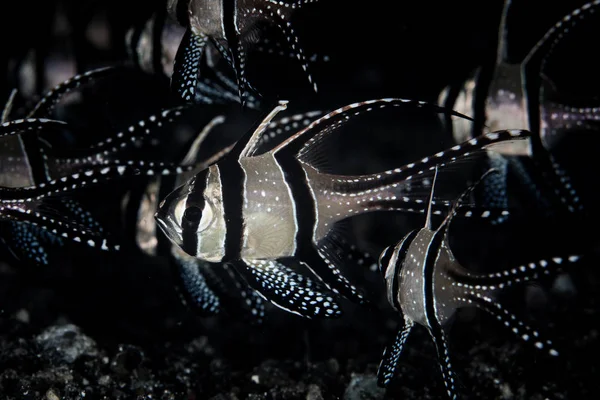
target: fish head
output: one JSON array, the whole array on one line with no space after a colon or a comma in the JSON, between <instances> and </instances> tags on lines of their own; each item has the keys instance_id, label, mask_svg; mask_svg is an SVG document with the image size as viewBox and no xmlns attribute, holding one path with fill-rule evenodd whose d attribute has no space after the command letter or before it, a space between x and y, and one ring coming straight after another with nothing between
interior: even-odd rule
<instances>
[{"instance_id":1,"label":"fish head","mask_svg":"<svg viewBox=\"0 0 600 400\"><path fill-rule=\"evenodd\" d=\"M211 262L221 262L225 254L225 236L226 232L221 185L218 168L214 165L200 172L190 180L170 193L160 204L155 215L158 224L169 239L184 250L189 255Z\"/></svg>"}]
</instances>

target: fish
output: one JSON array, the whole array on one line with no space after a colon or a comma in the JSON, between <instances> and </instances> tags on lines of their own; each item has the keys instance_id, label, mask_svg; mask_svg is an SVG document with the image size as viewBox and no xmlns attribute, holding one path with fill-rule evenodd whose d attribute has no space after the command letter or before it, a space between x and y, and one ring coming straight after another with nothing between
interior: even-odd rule
<instances>
[{"instance_id":1,"label":"fish","mask_svg":"<svg viewBox=\"0 0 600 400\"><path fill-rule=\"evenodd\" d=\"M243 105L250 85L246 77L247 46L253 42L257 42L259 35L258 25L266 23L279 28L283 33L295 57L299 62L315 92L317 92L317 86L309 72L308 63L291 22L291 17L295 11L317 1L309 0L298 0L291 3L271 0L236 0L232 1L212 0L169 0L167 7L170 16L188 29L181 46L183 62L179 63L181 69L175 69L174 76L182 76L177 80L184 82L198 73L198 66L196 60L200 49L205 47L205 43L210 40L222 57L226 60L236 73L240 99Z\"/></svg>"},{"instance_id":2,"label":"fish","mask_svg":"<svg viewBox=\"0 0 600 400\"><path fill-rule=\"evenodd\" d=\"M126 41L129 57L137 68L148 73L161 75L167 77L170 81L171 90L175 101L191 102L198 104L229 104L242 102L238 96L238 88L235 78L231 78L223 69L218 67L219 54L206 38L194 37L184 28L170 18L164 18L161 12L156 12L142 26L130 28L126 35ZM246 107L255 110L260 109L260 102L258 92L251 86L246 96Z\"/></svg>"},{"instance_id":3,"label":"fish","mask_svg":"<svg viewBox=\"0 0 600 400\"><path fill-rule=\"evenodd\" d=\"M438 112L450 112L427 102L393 98L387 98L354 103L337 109L315 120L272 148L261 149L259 145L265 129L277 113L287 108L287 101L281 101L257 126L238 141L229 153L218 162L201 171L162 200L155 217L159 226L170 240L190 255L208 262L229 263L251 282L259 275L274 285L270 300L277 302L287 290L280 286L279 273L268 262L277 261L283 265L292 260L316 276L330 291L360 304L369 304L366 295L345 277L340 268L343 263L330 236L340 222L352 216L383 210L413 212L424 212L427 192L421 193L424 187L428 187L434 165L453 165L471 154L518 140L528 140L529 132L521 130L501 131L485 134L447 150L395 169L374 174L358 176L329 174L316 167L324 155L321 151L328 136L347 121L360 114L384 108L400 107L407 110L423 109ZM468 210L466 216L489 218L494 210L474 211ZM447 201L435 201L436 212L440 213L450 205ZM306 301L312 302L321 297L305 291ZM319 307L318 311L335 316L335 309ZM508 213L507 209L495 212Z\"/></svg>"},{"instance_id":4,"label":"fish","mask_svg":"<svg viewBox=\"0 0 600 400\"><path fill-rule=\"evenodd\" d=\"M547 69L555 50L578 25L589 20L598 10L600 1L591 1L571 11L551 27L524 57L517 60L510 54L511 43L509 39L511 30L509 22L516 12L512 0L505 0L499 27L496 59L493 65L480 67L459 88L447 87L439 95L438 104L453 108L460 112L475 116L475 120L481 122L468 127L462 121L445 118L445 122L452 131L457 143L479 134L484 129L496 130L503 125L532 131L532 158L536 166L536 171L530 171L518 157L508 160L511 168L523 185L550 214L557 205L571 213L584 211L584 207L578 192L573 186L570 176L554 154L560 139L575 131L599 131L600 109L596 103L586 106L577 106L559 93L551 93L553 85L547 75ZM507 154L520 154L520 149L514 149ZM549 195L559 203L555 205L548 200Z\"/></svg>"},{"instance_id":5,"label":"fish","mask_svg":"<svg viewBox=\"0 0 600 400\"><path fill-rule=\"evenodd\" d=\"M399 242L384 249L379 258L380 271L385 280L386 296L390 305L402 315L403 322L392 344L384 351L377 375L379 386L387 387L394 379L398 362L408 337L417 324L427 329L434 343L447 397L451 399L458 399L455 374L452 368L448 343L443 328L459 307L476 307L489 313L518 337L551 357L559 356L559 351L551 340L544 339L540 333L503 307L497 299L499 293L504 289L520 283L532 281L556 273L571 264L578 262L582 255L574 254L546 258L489 274L471 272L460 264L452 252L449 240L449 227L462 203L481 182L500 171L491 168L460 195L447 216L437 229L432 228L431 202L438 173L436 169L424 227L409 232Z\"/></svg>"},{"instance_id":6,"label":"fish","mask_svg":"<svg viewBox=\"0 0 600 400\"><path fill-rule=\"evenodd\" d=\"M176 287L183 304L191 308L201 316L210 316L225 312L238 318L245 319L254 324L263 323L266 313L265 303L271 301L252 288L236 270L224 263L210 263L187 254L167 239L169 245L166 250L161 251L161 242L165 236L157 236L156 228L146 216L151 209L156 210L159 191L172 190L187 180L195 172L191 171L186 173L174 176L168 180L157 178L160 183L160 189L157 184L150 186L145 199L153 199L153 202L143 202L144 207L139 209L137 234L139 247L151 255L166 254L177 283ZM311 118L324 112L314 110L271 121L264 131L260 141L261 145L277 143L294 126L306 126L311 122ZM202 170L229 150L227 147L207 160L198 160L198 154L203 142L216 125L223 122L223 115L214 118L198 135L178 165L194 164L194 170ZM315 292L324 290L320 285L307 277L297 274L279 263L272 263L264 268L279 272L286 280L278 286L292 287L297 288L293 295L297 297L302 290ZM299 298L293 296L287 301L292 303L292 307L284 302L271 303L277 307L310 319L316 310L307 306L299 311L294 310L293 305L303 303ZM350 244L344 243L358 263L368 263L363 253L350 248ZM329 307L339 312L339 307L332 297L323 292L322 300L330 303ZM268 281L259 277L252 283L256 285L267 285ZM144 241L139 237L142 233ZM263 291L269 289L264 286Z\"/></svg>"},{"instance_id":7,"label":"fish","mask_svg":"<svg viewBox=\"0 0 600 400\"><path fill-rule=\"evenodd\" d=\"M4 110L2 123L0 127L0 142L3 150L0 158L3 170L0 192L0 220L7 221L9 227L1 238L18 259L28 259L36 263L48 264L48 246L63 246L66 239L104 250L118 250L119 245L103 237L106 233L95 219L74 197L73 192L80 188L102 184L116 178L132 177L141 174L137 167L145 169L147 175L179 173L186 169L158 162L129 159L120 159L124 151L134 146L137 134L143 139L148 136L155 127L171 121L181 113L179 109L165 111L129 127L126 131L118 133L79 151L70 149L62 154L60 150L52 148L42 137L49 132L68 130L69 125L63 121L47 118L63 96L82 86L122 71L120 67L104 67L74 76L48 92L21 118L10 120L13 94ZM13 172L7 175L4 171Z\"/></svg>"}]
</instances>

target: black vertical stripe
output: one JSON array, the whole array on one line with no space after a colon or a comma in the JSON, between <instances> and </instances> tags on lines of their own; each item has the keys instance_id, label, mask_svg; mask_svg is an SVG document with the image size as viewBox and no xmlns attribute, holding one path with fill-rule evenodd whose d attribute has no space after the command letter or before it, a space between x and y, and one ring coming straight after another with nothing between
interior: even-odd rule
<instances>
[{"instance_id":1,"label":"black vertical stripe","mask_svg":"<svg viewBox=\"0 0 600 400\"><path fill-rule=\"evenodd\" d=\"M445 230L437 230L434 234L427 249L427 253L424 262L424 269L423 267L425 293L424 300L425 315L429 324L433 329L433 325L439 325L434 321L437 321L435 311L435 294L434 281L435 263L445 236Z\"/></svg>"},{"instance_id":2,"label":"black vertical stripe","mask_svg":"<svg viewBox=\"0 0 600 400\"><path fill-rule=\"evenodd\" d=\"M237 48L238 36L237 31L235 25L235 19L237 3L237 0L222 0L222 6L223 4L222 12L223 24L225 37L231 49L234 44Z\"/></svg>"},{"instance_id":3,"label":"black vertical stripe","mask_svg":"<svg viewBox=\"0 0 600 400\"><path fill-rule=\"evenodd\" d=\"M222 261L226 262L240 260L241 256L244 223L243 216L243 195L245 174L237 158L229 157L219 164L218 167L220 174L224 214L226 230L225 245L225 255Z\"/></svg>"},{"instance_id":4,"label":"black vertical stripe","mask_svg":"<svg viewBox=\"0 0 600 400\"><path fill-rule=\"evenodd\" d=\"M182 247L186 253L193 255L197 255L198 241L198 220L193 223L187 223L186 218L186 213L189 207L197 207L202 210L204 206L204 191L207 185L208 168L197 174L191 184L192 186L190 191L186 200L185 209L183 214L181 223L183 244Z\"/></svg>"},{"instance_id":5,"label":"black vertical stripe","mask_svg":"<svg viewBox=\"0 0 600 400\"><path fill-rule=\"evenodd\" d=\"M406 235L397 251L397 256L396 263L394 267L393 283L392 288L393 307L398 310L402 309L398 299L399 284L400 284L398 275L399 275L401 269L405 264L406 257L411 244L412 244L418 234L419 230L414 230Z\"/></svg>"},{"instance_id":6,"label":"black vertical stripe","mask_svg":"<svg viewBox=\"0 0 600 400\"><path fill-rule=\"evenodd\" d=\"M284 172L284 178L290 188L291 194L291 200L295 205L297 231L295 241L297 246L295 255L305 255L312 250L314 250L312 238L314 229L316 222L316 205L304 170L297 159L286 152L279 152L274 156ZM309 262L313 260L305 260Z\"/></svg>"}]
</instances>

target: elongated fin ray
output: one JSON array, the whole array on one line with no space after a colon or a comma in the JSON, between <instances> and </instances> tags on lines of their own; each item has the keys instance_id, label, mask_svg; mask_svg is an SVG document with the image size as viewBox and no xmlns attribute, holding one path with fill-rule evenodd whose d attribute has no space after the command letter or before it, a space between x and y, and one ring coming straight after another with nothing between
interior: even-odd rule
<instances>
[{"instance_id":1,"label":"elongated fin ray","mask_svg":"<svg viewBox=\"0 0 600 400\"><path fill-rule=\"evenodd\" d=\"M174 166L164 163L130 161L126 163L117 163L108 165L95 166L77 173L34 186L15 188L8 188L0 187L0 204L6 204L28 202L42 199L47 196L55 195L80 188L87 187L115 179L123 178L141 175L153 176L156 175L173 175L185 171L189 171L193 167L186 167Z\"/></svg>"},{"instance_id":2,"label":"elongated fin ray","mask_svg":"<svg viewBox=\"0 0 600 400\"><path fill-rule=\"evenodd\" d=\"M530 63L539 61L539 72L544 72L546 63L552 55L555 48L566 35L564 34L567 32L579 22L591 15L595 13L600 5L600 0L595 0L587 3L580 7L575 9L566 15L544 34L544 35L536 44L524 59L523 64L526 65Z\"/></svg>"},{"instance_id":3,"label":"elongated fin ray","mask_svg":"<svg viewBox=\"0 0 600 400\"><path fill-rule=\"evenodd\" d=\"M398 332L392 345L387 347L384 351L377 373L377 384L381 387L386 387L391 382L395 375L399 358L402 352L407 339L415 323L409 319L404 319L404 326Z\"/></svg>"},{"instance_id":4,"label":"elongated fin ray","mask_svg":"<svg viewBox=\"0 0 600 400\"><path fill-rule=\"evenodd\" d=\"M274 147L287 138L288 133L294 129L303 128L307 126L316 118L321 116L327 112L315 110L297 114L290 116L286 116L279 119L273 119L264 131L260 141L256 156L269 149L266 147Z\"/></svg>"},{"instance_id":5,"label":"elongated fin ray","mask_svg":"<svg viewBox=\"0 0 600 400\"><path fill-rule=\"evenodd\" d=\"M28 118L43 117L49 115L54 107L61 99L64 95L81 86L99 79L116 73L122 70L124 67L116 66L109 66L88 71L82 74L76 75L61 83L45 94L27 115Z\"/></svg>"},{"instance_id":6,"label":"elongated fin ray","mask_svg":"<svg viewBox=\"0 0 600 400\"><path fill-rule=\"evenodd\" d=\"M497 319L501 323L508 328L523 341L532 343L535 348L547 351L550 356L558 356L559 352L556 350L552 341L541 339L540 335L538 331L530 327L513 314L503 308L500 304L485 296L476 296L465 297L462 300L475 305L479 308L487 312Z\"/></svg>"},{"instance_id":7,"label":"elongated fin ray","mask_svg":"<svg viewBox=\"0 0 600 400\"><path fill-rule=\"evenodd\" d=\"M181 117L184 111L190 108L190 105L182 105L160 111L129 125L127 128L109 137L90 146L94 151L110 151L110 153L105 153L104 155L114 154L118 151L130 146L137 140L143 140L165 125L174 122L177 118Z\"/></svg>"},{"instance_id":8,"label":"elongated fin ray","mask_svg":"<svg viewBox=\"0 0 600 400\"><path fill-rule=\"evenodd\" d=\"M381 99L371 100L353 103L337 109L321 117L314 121L305 128L298 132L276 147L273 151L275 153L285 150L298 155L300 159L309 154L313 144L318 142L321 138L322 132L328 133L332 131L331 126L339 127L353 117L363 113L378 109L393 107L400 107L407 110L414 109L422 109L429 110L439 113L447 113L467 119L472 120L470 117L442 107L422 101L418 101L398 98L383 98Z\"/></svg>"},{"instance_id":9,"label":"elongated fin ray","mask_svg":"<svg viewBox=\"0 0 600 400\"><path fill-rule=\"evenodd\" d=\"M2 123L0 126L0 138L31 133L37 133L41 130L50 129L63 129L67 126L67 122L43 118L28 118L26 119L19 119Z\"/></svg>"},{"instance_id":10,"label":"elongated fin ray","mask_svg":"<svg viewBox=\"0 0 600 400\"><path fill-rule=\"evenodd\" d=\"M262 120L258 126L246 140L242 140L239 146L244 146L239 153L238 160L245 157L250 157L254 155L258 149L259 144L265 130L268 126L272 119L281 111L285 110L287 107L288 101L279 101L278 105ZM237 143L234 149L234 155L238 146Z\"/></svg>"},{"instance_id":11,"label":"elongated fin ray","mask_svg":"<svg viewBox=\"0 0 600 400\"><path fill-rule=\"evenodd\" d=\"M184 157L180 164L183 165L192 165L197 162L197 158L198 152L201 146L208 135L216 126L225 122L225 118L222 114L215 117L206 125L204 127L194 140L190 146L188 151Z\"/></svg>"},{"instance_id":12,"label":"elongated fin ray","mask_svg":"<svg viewBox=\"0 0 600 400\"><path fill-rule=\"evenodd\" d=\"M467 271L455 272L451 272L455 281L452 285L462 289L467 293L473 292L482 294L491 291L505 288L514 284L535 280L542 276L555 274L563 270L566 265L578 262L581 256L576 255L570 255L565 257L549 257L538 261L520 265L510 269L486 274L472 273Z\"/></svg>"},{"instance_id":13,"label":"elongated fin ray","mask_svg":"<svg viewBox=\"0 0 600 400\"><path fill-rule=\"evenodd\" d=\"M468 187L458 198L453 205L449 213L443 222L438 229L438 231L444 230L447 231L453 218L457 215L457 211L461 204L464 199L472 193L474 189L490 175L496 173L500 173L497 169L491 168L480 177L478 181Z\"/></svg>"},{"instance_id":14,"label":"elongated fin ray","mask_svg":"<svg viewBox=\"0 0 600 400\"><path fill-rule=\"evenodd\" d=\"M498 173L490 175L482 182L483 200L483 206L487 208L508 210L507 176L508 174L508 160L500 154L491 152L489 154L489 166L498 171ZM491 220L491 224L499 224L506 221L508 217L503 215Z\"/></svg>"},{"instance_id":15,"label":"elongated fin ray","mask_svg":"<svg viewBox=\"0 0 600 400\"><path fill-rule=\"evenodd\" d=\"M109 239L105 237L99 237L97 233L84 228L78 224L73 224L71 221L65 220L54 219L36 211L8 204L9 205L0 205L0 220L19 222L32 224L53 234L59 237L71 240L92 247L98 248L102 250L118 250L120 246L114 243L111 243Z\"/></svg>"},{"instance_id":16,"label":"elongated fin ray","mask_svg":"<svg viewBox=\"0 0 600 400\"><path fill-rule=\"evenodd\" d=\"M433 318L429 319L430 326L429 331L435 346L437 354L439 366L441 371L443 380L447 394L450 399L455 400L458 398L455 382L455 375L452 368L447 340L442 327L437 318Z\"/></svg>"},{"instance_id":17,"label":"elongated fin ray","mask_svg":"<svg viewBox=\"0 0 600 400\"><path fill-rule=\"evenodd\" d=\"M10 118L12 111L14 103L14 99L15 99L17 93L17 89L16 88L11 91L11 92L4 107L2 111L0 122L0 123L4 124L6 122L10 120Z\"/></svg>"},{"instance_id":18,"label":"elongated fin ray","mask_svg":"<svg viewBox=\"0 0 600 400\"><path fill-rule=\"evenodd\" d=\"M531 137L531 132L524 130L502 130L483 134L477 137L417 161L410 163L398 168L374 174L350 177L346 180L340 179L339 183L355 184L355 186L360 185L362 190L373 190L384 185L392 185L407 180L411 180L430 171L431 174L437 165L441 172L449 165L461 161L475 153L481 154L481 150L492 151L498 146L503 146L512 141L520 141L524 140L529 141Z\"/></svg>"},{"instance_id":19,"label":"elongated fin ray","mask_svg":"<svg viewBox=\"0 0 600 400\"><path fill-rule=\"evenodd\" d=\"M436 165L432 183L431 186L431 191L427 204L427 208L425 226L426 228L431 230L432 228L431 218L432 216L432 205L435 187L435 185L438 173L438 168Z\"/></svg>"},{"instance_id":20,"label":"elongated fin ray","mask_svg":"<svg viewBox=\"0 0 600 400\"><path fill-rule=\"evenodd\" d=\"M357 287L347 279L338 267L343 263L331 242L327 240L323 240L316 245L315 251L306 255L312 257L303 257L307 267L331 290L336 293L340 294L358 304L362 304L367 305L369 301L363 291Z\"/></svg>"},{"instance_id":21,"label":"elongated fin ray","mask_svg":"<svg viewBox=\"0 0 600 400\"><path fill-rule=\"evenodd\" d=\"M220 267L224 269L226 273L228 282L233 284L235 288L236 294L233 298L229 291L224 292L224 296L220 297L230 298L229 303L232 306L227 308L229 309L236 308L245 312L244 317L248 317L247 313L249 313L252 318L252 322L259 324L263 322L265 315L265 301L263 297L246 283L244 279L237 270L237 269L227 264L221 264Z\"/></svg>"},{"instance_id":22,"label":"elongated fin ray","mask_svg":"<svg viewBox=\"0 0 600 400\"><path fill-rule=\"evenodd\" d=\"M327 293L323 286L296 272L279 262L271 260L245 260L244 263L247 267L244 274L245 278L264 298L283 310L308 318L321 317L337 317L341 315L340 306L331 294Z\"/></svg>"}]
</instances>

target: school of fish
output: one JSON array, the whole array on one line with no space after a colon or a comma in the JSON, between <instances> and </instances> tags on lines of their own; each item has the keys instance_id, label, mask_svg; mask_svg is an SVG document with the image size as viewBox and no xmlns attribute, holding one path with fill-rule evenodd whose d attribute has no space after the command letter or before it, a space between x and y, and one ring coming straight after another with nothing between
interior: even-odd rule
<instances>
[{"instance_id":1,"label":"school of fish","mask_svg":"<svg viewBox=\"0 0 600 400\"><path fill-rule=\"evenodd\" d=\"M445 329L459 308L476 307L490 314L510 332L551 358L560 357L560 349L551 338L504 307L500 300L505 290L519 284L555 277L577 266L584 252L551 252L503 270L481 272L459 261L451 249L462 233L450 229L452 222L461 221L500 227L510 221L528 218L529 210L513 203L512 179L543 216L583 214L587 206L569 172L554 154L563 139L579 131L594 132L599 130L600 104L563 101L545 74L552 55L573 29L590 22L600 10L600 0L592 1L570 11L547 31L521 60L508 57L513 1L505 0L499 24L497 58L489 73L478 71L463 82L444 88L437 103L399 97L365 99L337 107L296 111L294 101L263 99L246 72L251 47L267 42L262 26L276 27L314 90L318 90L309 61L291 21L296 10L319 7L317 0L278 1L274 0L167 0L163 35L153 43L152 24L128 33L127 41L135 66L110 66L87 70L55 86L37 100L25 98L15 89L3 109L0 130L0 240L19 262L52 266L55 255L74 245L86 251L120 252L125 240L147 255L167 257L182 300L204 316L226 312L260 323L271 305L304 318L344 318L344 298L363 307L375 307L380 296L398 313L399 329L383 354L376 381L383 388L399 378L397 366L410 333L420 324L432 338L447 398L461 397ZM374 172L353 175L335 171L329 153L359 119L395 116L396 112L438 115L455 143L441 151ZM67 98L111 80L138 72L170 75L170 105L142 115L133 114L123 126L110 130L103 129L86 142L81 127L60 117ZM399 230L375 258L357 248L355 239L342 228L350 219L384 213L423 217L422 228ZM129 182L145 182L141 192L128 191L112 200L124 216L133 215L129 238L103 220L84 195L88 189L109 188ZM383 292L372 294L348 271L365 269L372 264L378 264ZM177 124L199 114L204 118L184 140L172 141ZM241 108L251 122L243 130L224 132ZM75 137L73 146L55 138ZM164 64L151 64L156 51Z\"/></svg>"}]
</instances>

